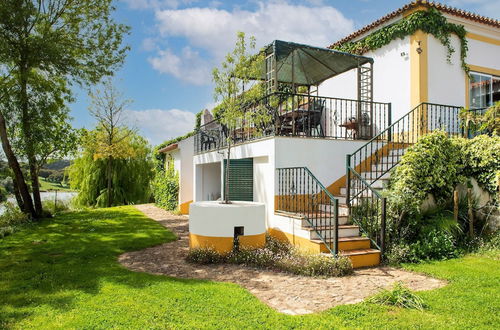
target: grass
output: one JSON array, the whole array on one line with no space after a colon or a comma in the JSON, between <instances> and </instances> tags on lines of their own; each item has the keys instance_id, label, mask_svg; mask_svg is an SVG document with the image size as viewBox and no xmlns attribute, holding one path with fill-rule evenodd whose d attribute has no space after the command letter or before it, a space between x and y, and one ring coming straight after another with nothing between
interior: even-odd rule
<instances>
[{"instance_id":1,"label":"grass","mask_svg":"<svg viewBox=\"0 0 500 330\"><path fill-rule=\"evenodd\" d=\"M11 235L0 241L0 328L26 329L81 328L127 328L131 329L158 328L341 328L349 327L400 328L496 328L500 323L500 270L498 258L474 255L458 259L407 266L408 269L426 273L449 280L449 285L440 289L418 293L427 306L423 311L366 303L340 306L318 314L295 316L281 314L268 307L239 285L196 280L183 280L128 271L117 262L118 255L126 251L138 250L175 239L174 235L155 222L146 218L132 207L114 208L66 213Z\"/></svg>"},{"instance_id":2,"label":"grass","mask_svg":"<svg viewBox=\"0 0 500 330\"><path fill-rule=\"evenodd\" d=\"M75 191L68 186L70 185L64 185L57 183L46 181L46 180L42 178L41 177L39 181L40 183L40 190L43 191L55 190L64 191L70 192Z\"/></svg>"}]
</instances>

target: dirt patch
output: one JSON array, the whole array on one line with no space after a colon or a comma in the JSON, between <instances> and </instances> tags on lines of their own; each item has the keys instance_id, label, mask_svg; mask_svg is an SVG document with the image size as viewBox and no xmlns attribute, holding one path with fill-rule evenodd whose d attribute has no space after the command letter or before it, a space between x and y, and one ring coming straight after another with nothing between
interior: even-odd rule
<instances>
[{"instance_id":1,"label":"dirt patch","mask_svg":"<svg viewBox=\"0 0 500 330\"><path fill-rule=\"evenodd\" d=\"M413 290L429 290L444 286L447 282L395 268L385 267L373 268L356 270L353 275L339 278L313 278L257 269L236 265L195 265L187 263L185 259L188 252L188 217L175 215L158 208L151 204L135 206L147 216L157 221L175 233L179 239L175 241L139 251L126 253L119 257L120 263L131 270L165 275L179 278L202 279L225 282L237 283L247 289L259 299L279 312L290 314L304 314L322 311L338 305L356 303L361 301L377 292L379 288L392 286L396 281L401 281Z\"/></svg>"}]
</instances>

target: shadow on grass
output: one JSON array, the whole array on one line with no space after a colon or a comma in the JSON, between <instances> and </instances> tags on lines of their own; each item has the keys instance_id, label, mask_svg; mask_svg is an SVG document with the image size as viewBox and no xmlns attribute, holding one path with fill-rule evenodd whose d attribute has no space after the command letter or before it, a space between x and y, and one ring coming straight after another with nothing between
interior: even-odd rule
<instances>
[{"instance_id":1,"label":"shadow on grass","mask_svg":"<svg viewBox=\"0 0 500 330\"><path fill-rule=\"evenodd\" d=\"M135 288L150 286L155 282L173 281L190 285L200 282L192 280L182 280L145 274L130 276L131 272L120 265L117 260L118 255L128 251L133 251L175 240L175 235L156 222L145 217L138 211L131 207L117 208L75 212L63 214L53 219L47 219L34 226L0 241L0 323L0 327L27 317L33 313L33 308L43 305L49 305L54 309L65 310L73 308L73 301L80 293L95 294L99 292L103 281L110 281Z\"/></svg>"}]
</instances>

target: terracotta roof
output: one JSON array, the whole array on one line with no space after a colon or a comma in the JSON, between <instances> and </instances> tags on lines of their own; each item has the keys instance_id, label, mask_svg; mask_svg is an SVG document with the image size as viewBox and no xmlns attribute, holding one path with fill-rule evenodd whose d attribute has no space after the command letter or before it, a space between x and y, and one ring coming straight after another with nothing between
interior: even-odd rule
<instances>
[{"instance_id":1,"label":"terracotta roof","mask_svg":"<svg viewBox=\"0 0 500 330\"><path fill-rule=\"evenodd\" d=\"M390 20L403 14L409 10L421 6L429 8L434 8L442 12L461 17L495 27L500 28L500 20L486 17L463 10L439 3L422 0L415 0L392 12L382 17L368 25L354 32L342 39L329 46L330 49L352 40L361 35L377 27Z\"/></svg>"},{"instance_id":2,"label":"terracotta roof","mask_svg":"<svg viewBox=\"0 0 500 330\"><path fill-rule=\"evenodd\" d=\"M176 143L172 144L171 144L163 148L158 150L158 152L164 153L167 152L174 150L178 148L178 144Z\"/></svg>"}]
</instances>

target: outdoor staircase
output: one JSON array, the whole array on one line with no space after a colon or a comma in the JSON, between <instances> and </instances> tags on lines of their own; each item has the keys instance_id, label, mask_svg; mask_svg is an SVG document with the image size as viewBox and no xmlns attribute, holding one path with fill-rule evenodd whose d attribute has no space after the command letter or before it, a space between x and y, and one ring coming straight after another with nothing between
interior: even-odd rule
<instances>
[{"instance_id":1,"label":"outdoor staircase","mask_svg":"<svg viewBox=\"0 0 500 330\"><path fill-rule=\"evenodd\" d=\"M301 242L295 238L293 243L315 253L331 253L334 242L334 228L335 214L334 205L330 200L330 204L319 203L312 206L308 204L309 211L295 211L283 212L283 215L293 220L292 226L295 237L301 237ZM357 224L352 222L349 216L349 209L347 203L347 187L342 187L339 194L333 194L334 199L338 200L338 248L339 254L350 258L354 268L377 266L381 260L381 252L368 236L363 234L362 230ZM370 171L361 172L360 176L376 191L382 191L387 185L390 179L389 164L394 164L394 158L403 154L405 149L394 149L384 151L384 157L377 158L369 167ZM366 188L351 204L355 204L365 198L370 199L374 193ZM351 188L351 194L359 193ZM299 196L304 194L298 191ZM303 178L296 181L300 183ZM287 176L288 181L292 176Z\"/></svg>"},{"instance_id":2,"label":"outdoor staircase","mask_svg":"<svg viewBox=\"0 0 500 330\"><path fill-rule=\"evenodd\" d=\"M380 250L372 247L372 243L368 237L362 235L360 228L349 220L349 210L346 201L347 187L341 187L339 195L334 195L335 198L339 200L339 247L340 254L350 258L354 268L376 266L380 264L381 254ZM371 167L371 171L360 173L363 179L368 183L377 191L381 191L387 186L390 179L390 172L381 174L384 169L388 168L387 164L392 162L394 157L403 155L405 149L393 149L388 152L387 156L381 158ZM371 197L372 193L369 189L361 193L361 197ZM324 212L329 211L330 205L320 205L320 211ZM321 243L320 238L311 238Z\"/></svg>"}]
</instances>

